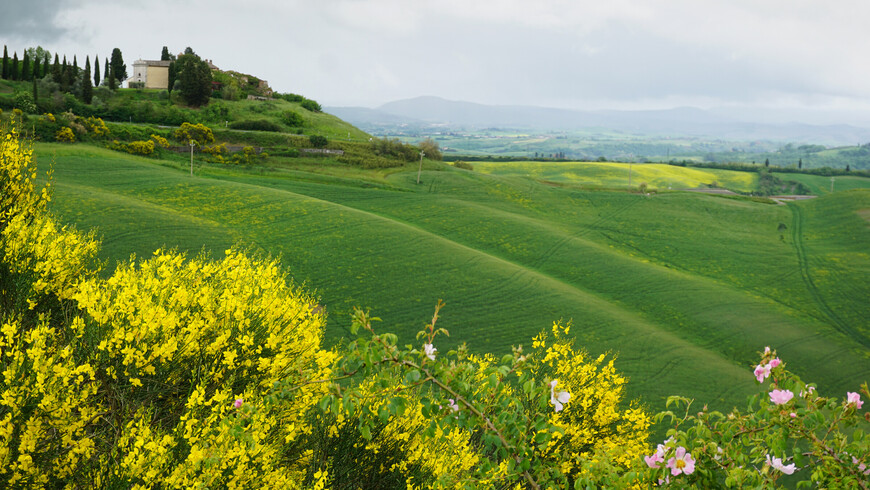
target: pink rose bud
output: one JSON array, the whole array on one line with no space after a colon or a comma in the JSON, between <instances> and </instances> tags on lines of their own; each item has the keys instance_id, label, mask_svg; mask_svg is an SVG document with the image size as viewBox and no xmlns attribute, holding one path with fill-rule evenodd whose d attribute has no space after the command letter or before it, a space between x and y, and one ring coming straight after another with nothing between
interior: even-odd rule
<instances>
[{"instance_id":1,"label":"pink rose bud","mask_svg":"<svg viewBox=\"0 0 870 490\"><path fill-rule=\"evenodd\" d=\"M240 398L235 400L233 406L238 409L239 408L241 407L243 403L243 399Z\"/></svg>"}]
</instances>

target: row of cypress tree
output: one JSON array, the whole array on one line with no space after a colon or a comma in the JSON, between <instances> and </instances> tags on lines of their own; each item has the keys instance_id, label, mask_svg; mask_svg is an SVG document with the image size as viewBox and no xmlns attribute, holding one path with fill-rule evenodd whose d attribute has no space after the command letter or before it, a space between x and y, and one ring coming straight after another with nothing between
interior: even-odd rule
<instances>
[{"instance_id":1,"label":"row of cypress tree","mask_svg":"<svg viewBox=\"0 0 870 490\"><path fill-rule=\"evenodd\" d=\"M70 91L76 81L81 81L81 97L84 102L90 104L92 96L93 87L105 83L109 88L114 89L128 76L120 48L114 48L110 59L106 57L102 78L100 72L99 56L95 56L93 73L92 75L90 59L87 55L84 68L79 68L75 55L71 65L68 61L65 54L61 62L56 52L51 64L51 53L40 46L24 50L23 58L19 61L16 50L10 60L8 53L8 47L4 45L1 77L5 80L34 82L34 98L36 98L36 81L50 76L52 80L60 85L60 91L65 93Z\"/></svg>"}]
</instances>

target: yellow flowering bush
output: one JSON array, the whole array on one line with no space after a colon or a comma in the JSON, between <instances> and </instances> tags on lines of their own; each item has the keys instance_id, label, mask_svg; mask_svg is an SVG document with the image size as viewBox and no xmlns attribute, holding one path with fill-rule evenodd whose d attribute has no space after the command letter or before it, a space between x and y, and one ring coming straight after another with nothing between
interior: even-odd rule
<instances>
[{"instance_id":1,"label":"yellow flowering bush","mask_svg":"<svg viewBox=\"0 0 870 490\"><path fill-rule=\"evenodd\" d=\"M201 149L202 152L209 155L208 160L213 162L224 163L224 156L228 154L228 150L225 143L221 143L216 145L208 146L203 146Z\"/></svg>"},{"instance_id":2,"label":"yellow flowering bush","mask_svg":"<svg viewBox=\"0 0 870 490\"><path fill-rule=\"evenodd\" d=\"M311 460L320 464L309 469L307 484L314 483L314 470L323 471L330 486L339 487L352 486L361 479L375 480L385 487L432 488L453 488L472 477L481 458L473 443L471 432L458 427L443 427L433 424L420 396L412 390L401 390L402 380L391 377L387 372L382 376L368 377L354 388L355 397L334 415L330 412L317 412L312 421L319 443L312 452Z\"/></svg>"},{"instance_id":3,"label":"yellow flowering bush","mask_svg":"<svg viewBox=\"0 0 870 490\"><path fill-rule=\"evenodd\" d=\"M60 128L56 133L55 136L56 141L61 142L72 143L76 141L75 135L70 127L65 127Z\"/></svg>"},{"instance_id":4,"label":"yellow flowering bush","mask_svg":"<svg viewBox=\"0 0 870 490\"><path fill-rule=\"evenodd\" d=\"M96 136L102 137L103 136L107 136L111 133L109 129L101 118L90 116L84 122L85 126Z\"/></svg>"},{"instance_id":5,"label":"yellow flowering bush","mask_svg":"<svg viewBox=\"0 0 870 490\"><path fill-rule=\"evenodd\" d=\"M155 146L154 141L150 140L145 141L134 141L124 145L126 151L131 154L141 155L145 156L149 156L154 153Z\"/></svg>"},{"instance_id":6,"label":"yellow flowering bush","mask_svg":"<svg viewBox=\"0 0 870 490\"><path fill-rule=\"evenodd\" d=\"M152 133L150 137L154 144L162 148L169 148L170 145L167 139L161 136Z\"/></svg>"},{"instance_id":7,"label":"yellow flowering bush","mask_svg":"<svg viewBox=\"0 0 870 490\"><path fill-rule=\"evenodd\" d=\"M646 442L650 418L635 402L623 407L624 379L614 371L612 361L605 363L605 357L594 358L573 349L566 326L553 325L554 339L549 344L544 333L533 339L533 350L527 354L519 347L499 360L490 355L481 357L468 354L464 347L441 355L435 345L437 336L448 332L435 328L440 302L431 323L417 337L425 339L419 349L397 347L396 335L376 333L370 323L376 319L357 309L351 331L365 330L371 335L351 342L335 371L346 376L362 376L366 381L352 387L333 384L331 394L321 403L355 421L362 438L370 441L369 448L379 450L385 442L402 439L403 469L413 468L417 454L428 454L429 463L418 462L418 474L427 480L408 480L406 484L436 487L539 487L570 488L582 480L596 486L612 475L637 467L647 449ZM604 469L596 465L598 458L608 461ZM334 479L336 468L327 468ZM379 401L373 404L366 402L370 397ZM468 467L457 461L473 462Z\"/></svg>"},{"instance_id":8,"label":"yellow flowering bush","mask_svg":"<svg viewBox=\"0 0 870 490\"><path fill-rule=\"evenodd\" d=\"M583 465L593 459L596 452L607 454L611 464L627 469L647 451L647 434L653 418L633 401L626 408L622 407L627 379L616 371L613 360L602 354L592 359L587 352L574 350L573 340L569 335L570 325L555 323L552 327L552 339L543 331L532 342L534 351L541 360L533 367L538 379L550 379L550 403L555 408L550 417L550 423L557 428L545 451L544 455L553 455L560 461L561 471L574 478L582 473ZM559 403L557 393L568 393L569 403Z\"/></svg>"},{"instance_id":9,"label":"yellow flowering bush","mask_svg":"<svg viewBox=\"0 0 870 490\"><path fill-rule=\"evenodd\" d=\"M32 153L13 129L3 131L0 150L0 307L0 486L152 486L156 481L175 488L202 486L286 487L302 481L309 465L303 450L312 431L305 421L327 390L326 384L312 381L328 378L336 354L319 348L324 319L313 298L288 283L275 260L251 258L237 250L228 250L224 259L217 261L159 250L149 260L126 262L106 279L98 275L99 265L94 259L99 244L92 235L61 227L45 211L47 191L35 192Z\"/></svg>"},{"instance_id":10,"label":"yellow flowering bush","mask_svg":"<svg viewBox=\"0 0 870 490\"><path fill-rule=\"evenodd\" d=\"M70 299L76 293L79 281L95 273L96 256L99 246L92 233L84 234L66 227L59 227L51 217L41 212L31 217L25 213L14 214L2 232L3 260L9 267L9 272L28 276L32 282L28 281L31 289L26 292L25 300L36 301L38 297L53 294L62 299Z\"/></svg>"},{"instance_id":11,"label":"yellow flowering bush","mask_svg":"<svg viewBox=\"0 0 870 490\"><path fill-rule=\"evenodd\" d=\"M50 186L45 186L39 194L35 192L34 180L36 179L36 168L33 162L33 153L32 146L21 141L14 120L9 128L0 127L0 184L0 231L4 230L11 219L17 214L23 214L29 216L35 213L44 211L46 205L50 198Z\"/></svg>"},{"instance_id":12,"label":"yellow flowering bush","mask_svg":"<svg viewBox=\"0 0 870 490\"><path fill-rule=\"evenodd\" d=\"M194 124L185 122L172 133L174 138L185 143L192 141L198 146L214 142L215 140L212 130L208 127L200 123Z\"/></svg>"}]
</instances>

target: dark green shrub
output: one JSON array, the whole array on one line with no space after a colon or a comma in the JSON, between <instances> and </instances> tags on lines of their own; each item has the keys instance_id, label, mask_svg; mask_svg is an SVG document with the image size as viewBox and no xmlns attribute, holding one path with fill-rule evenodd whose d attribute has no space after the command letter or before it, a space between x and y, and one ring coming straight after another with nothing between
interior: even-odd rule
<instances>
[{"instance_id":1,"label":"dark green shrub","mask_svg":"<svg viewBox=\"0 0 870 490\"><path fill-rule=\"evenodd\" d=\"M419 152L414 146L403 143L397 139L376 139L372 139L371 146L372 152L376 155L386 157L394 157L406 162L412 161L419 158Z\"/></svg>"},{"instance_id":2,"label":"dark green shrub","mask_svg":"<svg viewBox=\"0 0 870 490\"><path fill-rule=\"evenodd\" d=\"M305 99L303 96L295 94L289 93L284 94L276 94L276 96L285 100L289 102L300 103L304 101Z\"/></svg>"},{"instance_id":3,"label":"dark green shrub","mask_svg":"<svg viewBox=\"0 0 870 490\"><path fill-rule=\"evenodd\" d=\"M14 99L14 106L22 110L23 112L31 114L37 111L36 103L35 105L32 93L23 91L15 94Z\"/></svg>"},{"instance_id":4,"label":"dark green shrub","mask_svg":"<svg viewBox=\"0 0 870 490\"><path fill-rule=\"evenodd\" d=\"M419 148L425 153L425 157L431 160L435 160L439 161L442 160L442 156L439 145L436 141L431 138L427 138L418 144Z\"/></svg>"},{"instance_id":5,"label":"dark green shrub","mask_svg":"<svg viewBox=\"0 0 870 490\"><path fill-rule=\"evenodd\" d=\"M33 136L35 140L49 142L54 141L56 134L62 125L55 120L51 120L45 117L41 117L36 119L32 126Z\"/></svg>"},{"instance_id":6,"label":"dark green shrub","mask_svg":"<svg viewBox=\"0 0 870 490\"><path fill-rule=\"evenodd\" d=\"M304 125L304 121L301 115L294 111L286 111L282 113L282 120L287 126L291 127L296 128L300 127Z\"/></svg>"},{"instance_id":7,"label":"dark green shrub","mask_svg":"<svg viewBox=\"0 0 870 490\"><path fill-rule=\"evenodd\" d=\"M308 99L306 99L301 102L301 106L306 109L312 112L321 112L322 108L321 108L320 104L315 101Z\"/></svg>"},{"instance_id":8,"label":"dark green shrub","mask_svg":"<svg viewBox=\"0 0 870 490\"><path fill-rule=\"evenodd\" d=\"M321 148L325 147L328 143L327 137L320 135L310 135L309 140L310 144L316 148Z\"/></svg>"},{"instance_id":9,"label":"dark green shrub","mask_svg":"<svg viewBox=\"0 0 870 490\"><path fill-rule=\"evenodd\" d=\"M457 160L459 161L456 161L452 164L454 167L467 170L472 171L474 170L473 165L467 162L461 160Z\"/></svg>"}]
</instances>

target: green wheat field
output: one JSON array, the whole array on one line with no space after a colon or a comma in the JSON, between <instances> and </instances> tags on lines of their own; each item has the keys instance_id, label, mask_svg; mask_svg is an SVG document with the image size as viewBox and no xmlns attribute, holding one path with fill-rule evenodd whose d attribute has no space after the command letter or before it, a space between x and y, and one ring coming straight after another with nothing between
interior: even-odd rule
<instances>
[{"instance_id":1,"label":"green wheat field","mask_svg":"<svg viewBox=\"0 0 870 490\"><path fill-rule=\"evenodd\" d=\"M836 191L830 193L830 178L798 175L820 198L784 205L678 191L715 181L724 188L752 190L757 174L653 165L633 165L633 181L664 191L647 195L611 189L627 185L627 164L476 163L473 173L443 165L424 171L418 186L416 166L390 172L363 172L328 163L264 168L198 167L192 178L186 166L79 145L36 144L35 151L42 170L54 166L53 214L81 229L96 228L103 241L102 257L111 263L150 254L161 246L219 257L233 244L279 257L294 281L315 292L328 315L327 339L334 344L349 336L349 314L355 306L367 307L382 320L376 328L398 334L402 344L415 344L415 334L429 321L439 298L446 303L438 323L451 333L435 343L441 353L464 342L475 352L509 353L512 346L530 346L533 335L559 321L570 322L578 343L592 353L615 352L618 369L629 377L630 396L642 398L653 410L663 409L666 395L681 394L722 409L743 405L755 382L752 369L765 345L776 349L790 370L815 383L823 394L841 397L870 377L870 179L838 177Z\"/></svg>"}]
</instances>

